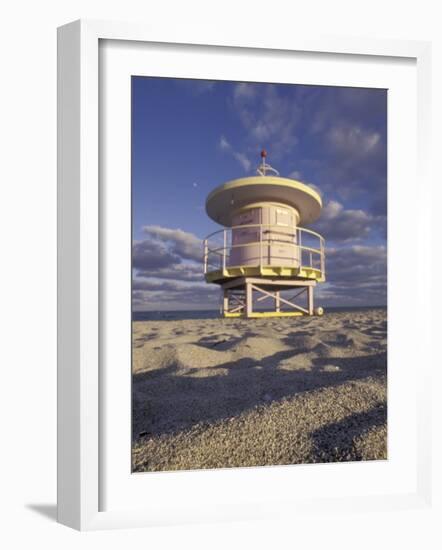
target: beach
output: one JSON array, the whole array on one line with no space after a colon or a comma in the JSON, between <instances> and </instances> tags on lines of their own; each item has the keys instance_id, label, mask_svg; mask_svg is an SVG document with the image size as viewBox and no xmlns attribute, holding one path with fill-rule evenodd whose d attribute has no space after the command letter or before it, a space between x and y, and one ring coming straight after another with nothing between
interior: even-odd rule
<instances>
[{"instance_id":1,"label":"beach","mask_svg":"<svg viewBox=\"0 0 442 550\"><path fill-rule=\"evenodd\" d=\"M133 321L133 403L132 407L133 441L132 466L134 472L182 470L369 460L385 460L387 456L387 310L380 308L328 313L321 317L308 317L253 319L198 319Z\"/></svg>"}]
</instances>

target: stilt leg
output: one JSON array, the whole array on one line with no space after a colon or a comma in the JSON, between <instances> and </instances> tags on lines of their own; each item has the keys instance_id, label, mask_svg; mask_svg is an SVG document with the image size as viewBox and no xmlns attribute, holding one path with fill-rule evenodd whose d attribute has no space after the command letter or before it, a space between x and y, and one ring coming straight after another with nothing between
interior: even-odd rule
<instances>
[{"instance_id":1,"label":"stilt leg","mask_svg":"<svg viewBox=\"0 0 442 550\"><path fill-rule=\"evenodd\" d=\"M258 317L275 317L303 315L314 316L314 292L315 282L307 281L289 280L281 278L276 279L264 278L238 277L237 279L223 283L222 288L222 314L226 317L243 317L247 318ZM258 311L254 311L254 298L258 305L263 301L267 300L268 307ZM289 298L281 295L282 290L295 290L294 295ZM304 301L308 304L300 306Z\"/></svg>"},{"instance_id":2,"label":"stilt leg","mask_svg":"<svg viewBox=\"0 0 442 550\"><path fill-rule=\"evenodd\" d=\"M252 296L253 291L251 283L246 283L246 316L248 319L251 315L253 310L253 294Z\"/></svg>"},{"instance_id":3,"label":"stilt leg","mask_svg":"<svg viewBox=\"0 0 442 550\"><path fill-rule=\"evenodd\" d=\"M308 307L309 315L313 315L314 309L314 303L313 290L313 286L309 286L308 288L307 286L308 300Z\"/></svg>"},{"instance_id":4,"label":"stilt leg","mask_svg":"<svg viewBox=\"0 0 442 550\"><path fill-rule=\"evenodd\" d=\"M275 294L275 310L276 312L280 312L280 291L277 291Z\"/></svg>"},{"instance_id":5,"label":"stilt leg","mask_svg":"<svg viewBox=\"0 0 442 550\"><path fill-rule=\"evenodd\" d=\"M225 316L229 309L229 303L228 290L224 289L223 292L223 315Z\"/></svg>"}]
</instances>

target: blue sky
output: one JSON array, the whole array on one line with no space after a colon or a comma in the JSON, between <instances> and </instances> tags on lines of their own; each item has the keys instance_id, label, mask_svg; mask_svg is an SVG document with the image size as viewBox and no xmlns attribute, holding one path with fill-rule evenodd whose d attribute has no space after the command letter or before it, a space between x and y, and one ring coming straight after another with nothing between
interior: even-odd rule
<instances>
[{"instance_id":1,"label":"blue sky","mask_svg":"<svg viewBox=\"0 0 442 550\"><path fill-rule=\"evenodd\" d=\"M260 160L259 153L263 147L268 151L268 161L284 176L298 179L319 189L323 198L324 208L320 220L313 225L326 239L327 265L327 283L318 287L317 302L327 306L385 305L386 301L387 90L334 87L132 77L132 194L133 216L133 306L135 310L212 309L218 305L217 287L203 282L200 241L209 233L219 228L204 212L205 198L211 190L227 180L254 174Z\"/></svg>"}]
</instances>

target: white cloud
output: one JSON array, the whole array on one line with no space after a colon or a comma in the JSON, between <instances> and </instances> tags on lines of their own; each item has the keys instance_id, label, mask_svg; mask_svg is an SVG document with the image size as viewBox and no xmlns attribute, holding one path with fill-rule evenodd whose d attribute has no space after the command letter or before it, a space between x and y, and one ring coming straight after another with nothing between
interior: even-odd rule
<instances>
[{"instance_id":1,"label":"white cloud","mask_svg":"<svg viewBox=\"0 0 442 550\"><path fill-rule=\"evenodd\" d=\"M289 178L294 179L300 181L302 181L302 175L300 171L295 170L291 172L290 172L288 176Z\"/></svg>"},{"instance_id":2,"label":"white cloud","mask_svg":"<svg viewBox=\"0 0 442 550\"><path fill-rule=\"evenodd\" d=\"M133 243L132 262L132 267L139 270L160 269L168 268L173 265L181 261L180 257L165 246L165 244L159 241L145 240L141 241L136 241Z\"/></svg>"},{"instance_id":3,"label":"white cloud","mask_svg":"<svg viewBox=\"0 0 442 550\"><path fill-rule=\"evenodd\" d=\"M249 145L257 150L268 144L271 156L276 157L291 151L298 141L296 130L301 114L301 110L295 98L290 95L282 95L275 86L270 84L255 86L248 84L239 84L234 88L233 99L234 108L244 128L247 132Z\"/></svg>"},{"instance_id":4,"label":"white cloud","mask_svg":"<svg viewBox=\"0 0 442 550\"><path fill-rule=\"evenodd\" d=\"M154 225L142 227L147 236L145 240L135 242L133 246L133 266L134 270L132 303L134 310L165 309L181 309L186 307L192 309L202 309L215 306L218 288L205 282L203 277L202 248L202 241L194 234L179 229L175 229Z\"/></svg>"},{"instance_id":5,"label":"white cloud","mask_svg":"<svg viewBox=\"0 0 442 550\"><path fill-rule=\"evenodd\" d=\"M231 151L232 148L230 144L224 136L221 136L220 138L219 145L220 149L226 151Z\"/></svg>"},{"instance_id":6,"label":"white cloud","mask_svg":"<svg viewBox=\"0 0 442 550\"><path fill-rule=\"evenodd\" d=\"M256 88L253 84L247 83L239 83L235 85L233 92L234 98L237 100L244 98L251 99L256 96Z\"/></svg>"},{"instance_id":7,"label":"white cloud","mask_svg":"<svg viewBox=\"0 0 442 550\"><path fill-rule=\"evenodd\" d=\"M341 154L355 156L359 158L373 153L377 151L381 143L381 137L379 133L366 130L356 126L339 126L330 129L327 135L329 145L337 152Z\"/></svg>"},{"instance_id":8,"label":"white cloud","mask_svg":"<svg viewBox=\"0 0 442 550\"><path fill-rule=\"evenodd\" d=\"M137 277L140 278L157 278L171 280L191 281L194 282L203 280L203 267L202 263L194 263L184 262L182 263L177 263L169 265L166 267L161 267L151 268L147 270L141 270L137 272Z\"/></svg>"},{"instance_id":9,"label":"white cloud","mask_svg":"<svg viewBox=\"0 0 442 550\"><path fill-rule=\"evenodd\" d=\"M360 209L345 209L343 205L337 201L331 199L324 207L321 213L321 217L314 225L315 230L322 234L326 240L337 241L345 241L358 240L368 236L373 229L376 228L377 218L366 212Z\"/></svg>"},{"instance_id":10,"label":"white cloud","mask_svg":"<svg viewBox=\"0 0 442 550\"><path fill-rule=\"evenodd\" d=\"M171 281L160 282L150 281L137 281L136 285L134 284L132 295L132 303L134 311L174 309L216 309L219 301L219 288L215 285L203 283L196 285L187 285L177 284Z\"/></svg>"},{"instance_id":11,"label":"white cloud","mask_svg":"<svg viewBox=\"0 0 442 550\"><path fill-rule=\"evenodd\" d=\"M197 237L193 234L179 229L173 229L154 225L143 227L143 232L157 240L168 244L170 252L178 256L183 259L187 259L202 262L202 240Z\"/></svg>"},{"instance_id":12,"label":"white cloud","mask_svg":"<svg viewBox=\"0 0 442 550\"><path fill-rule=\"evenodd\" d=\"M250 171L251 167L251 162L246 154L236 151L224 136L220 137L219 145L220 149L230 154L242 167L245 172Z\"/></svg>"},{"instance_id":13,"label":"white cloud","mask_svg":"<svg viewBox=\"0 0 442 550\"><path fill-rule=\"evenodd\" d=\"M336 305L344 304L359 305L381 305L386 304L387 296L387 248L382 245L369 246L363 245L356 245L340 248L326 248L326 272L327 284L318 286L318 297Z\"/></svg>"},{"instance_id":14,"label":"white cloud","mask_svg":"<svg viewBox=\"0 0 442 550\"><path fill-rule=\"evenodd\" d=\"M250 171L251 167L251 162L245 154L241 153L234 152L233 155L236 160L237 160L244 170L246 172Z\"/></svg>"},{"instance_id":15,"label":"white cloud","mask_svg":"<svg viewBox=\"0 0 442 550\"><path fill-rule=\"evenodd\" d=\"M323 209L321 215L322 219L329 220L333 220L337 218L342 212L344 209L343 205L341 204L337 201L332 200L328 202L328 203Z\"/></svg>"},{"instance_id":16,"label":"white cloud","mask_svg":"<svg viewBox=\"0 0 442 550\"><path fill-rule=\"evenodd\" d=\"M206 290L208 285L204 282L198 282L194 283L170 280L150 279L144 279L136 278L133 280L132 289L135 291L175 291L179 292L187 290L192 291L192 290L201 289Z\"/></svg>"}]
</instances>

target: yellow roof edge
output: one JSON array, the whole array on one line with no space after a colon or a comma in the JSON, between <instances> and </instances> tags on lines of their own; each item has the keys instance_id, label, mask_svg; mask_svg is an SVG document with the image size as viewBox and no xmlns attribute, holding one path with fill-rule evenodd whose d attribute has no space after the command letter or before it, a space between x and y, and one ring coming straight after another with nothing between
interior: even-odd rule
<instances>
[{"instance_id":1,"label":"yellow roof edge","mask_svg":"<svg viewBox=\"0 0 442 550\"><path fill-rule=\"evenodd\" d=\"M255 184L275 184L299 189L305 192L317 200L322 208L323 205L321 195L312 188L306 184L297 180L276 176L248 176L248 177L233 179L235 180L230 180L211 191L206 199L206 209L208 203L213 197L219 193L235 187L240 187L244 185Z\"/></svg>"}]
</instances>

